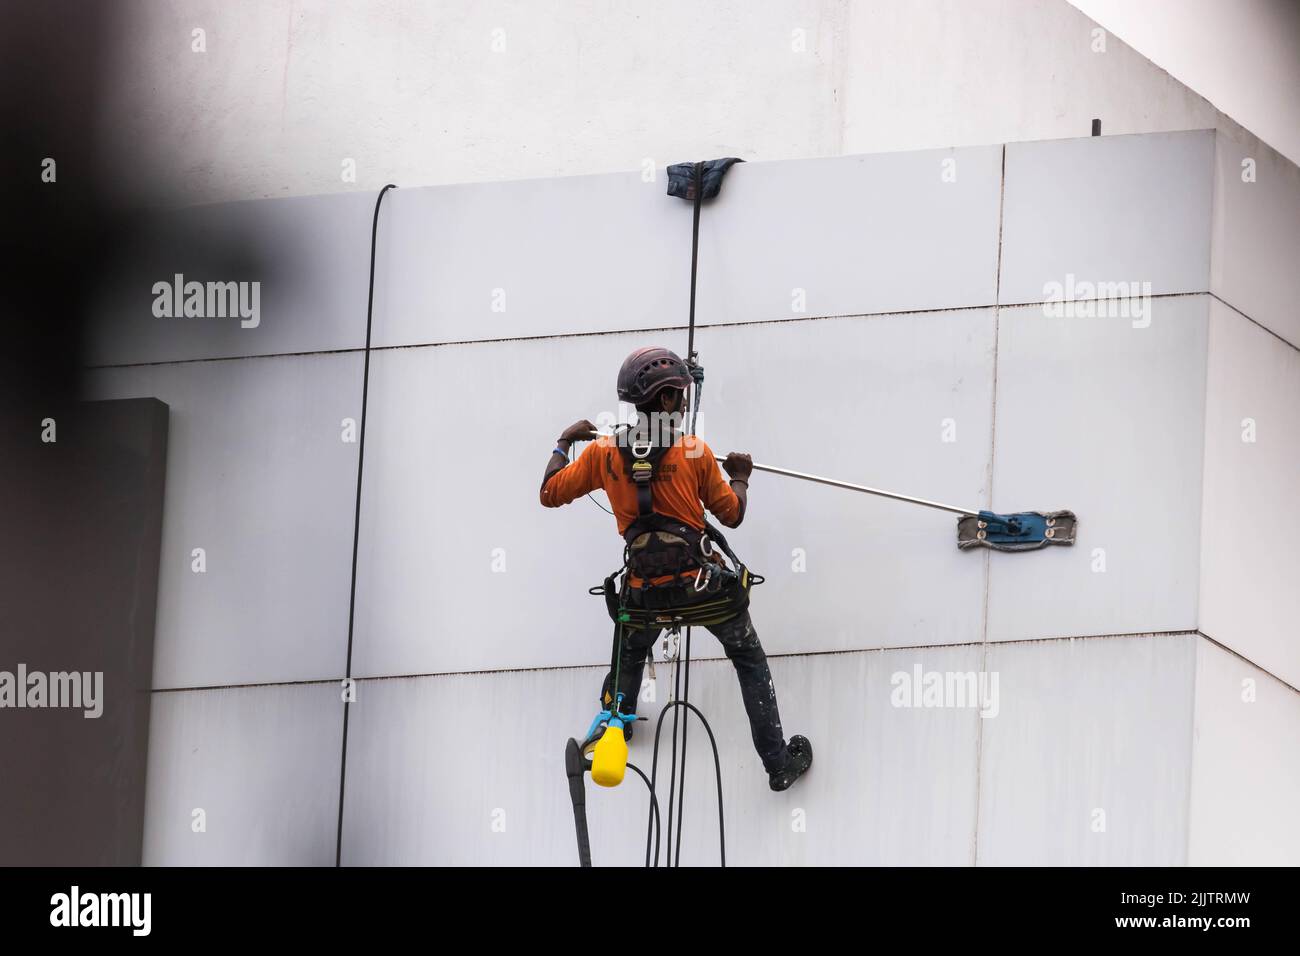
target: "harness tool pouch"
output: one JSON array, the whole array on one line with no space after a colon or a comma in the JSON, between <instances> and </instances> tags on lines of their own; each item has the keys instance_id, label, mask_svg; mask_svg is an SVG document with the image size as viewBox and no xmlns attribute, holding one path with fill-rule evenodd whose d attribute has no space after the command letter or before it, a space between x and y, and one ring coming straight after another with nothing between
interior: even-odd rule
<instances>
[{"instance_id":1,"label":"harness tool pouch","mask_svg":"<svg viewBox=\"0 0 1300 956\"><path fill-rule=\"evenodd\" d=\"M708 559L702 543L703 533L688 525L657 514L633 522L626 535L626 567L636 576L646 581L666 575L678 575L704 566Z\"/></svg>"}]
</instances>

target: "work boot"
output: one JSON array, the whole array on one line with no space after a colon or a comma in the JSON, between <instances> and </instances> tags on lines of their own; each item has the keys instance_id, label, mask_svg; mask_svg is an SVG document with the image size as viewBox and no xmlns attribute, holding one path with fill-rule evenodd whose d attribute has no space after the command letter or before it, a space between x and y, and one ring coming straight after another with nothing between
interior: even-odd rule
<instances>
[{"instance_id":1,"label":"work boot","mask_svg":"<svg viewBox=\"0 0 1300 956\"><path fill-rule=\"evenodd\" d=\"M786 766L781 770L769 774L769 785L772 790L778 792L786 790L803 774L810 768L813 758L812 746L806 737L799 735L791 736L787 746L789 757Z\"/></svg>"}]
</instances>

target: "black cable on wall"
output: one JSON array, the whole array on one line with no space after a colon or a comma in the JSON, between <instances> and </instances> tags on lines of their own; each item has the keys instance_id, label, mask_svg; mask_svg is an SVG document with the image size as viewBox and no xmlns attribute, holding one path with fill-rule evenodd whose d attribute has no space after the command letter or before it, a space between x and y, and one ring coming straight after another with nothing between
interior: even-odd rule
<instances>
[{"instance_id":1,"label":"black cable on wall","mask_svg":"<svg viewBox=\"0 0 1300 956\"><path fill-rule=\"evenodd\" d=\"M358 457L348 625L347 652L344 678L350 680L353 644L360 520L368 398L369 368L370 364L378 216L384 197L388 190L398 188L393 184L385 184L377 198L373 215L369 275L369 287L366 322L362 400ZM347 746L350 708L349 701L345 696L342 740L336 845L336 867L341 865Z\"/></svg>"}]
</instances>

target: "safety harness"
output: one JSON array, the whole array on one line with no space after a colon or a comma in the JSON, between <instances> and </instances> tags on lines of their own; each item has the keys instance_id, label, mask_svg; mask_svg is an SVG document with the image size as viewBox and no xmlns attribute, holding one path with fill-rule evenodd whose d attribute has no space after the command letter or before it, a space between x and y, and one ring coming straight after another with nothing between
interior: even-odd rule
<instances>
[{"instance_id":1,"label":"safety harness","mask_svg":"<svg viewBox=\"0 0 1300 956\"><path fill-rule=\"evenodd\" d=\"M604 597L612 620L628 629L716 625L732 619L748 607L750 589L765 580L748 569L734 553L723 534L706 519L704 531L653 510L652 485L657 479L664 455L680 438L678 431L666 428L658 441L629 425L615 434L627 478L636 488L639 515L624 532L623 564L589 592ZM628 599L635 590L639 600L634 606ZM670 581L656 584L654 580L671 575ZM730 560L730 566L720 560L719 552ZM686 577L694 569L694 578Z\"/></svg>"}]
</instances>

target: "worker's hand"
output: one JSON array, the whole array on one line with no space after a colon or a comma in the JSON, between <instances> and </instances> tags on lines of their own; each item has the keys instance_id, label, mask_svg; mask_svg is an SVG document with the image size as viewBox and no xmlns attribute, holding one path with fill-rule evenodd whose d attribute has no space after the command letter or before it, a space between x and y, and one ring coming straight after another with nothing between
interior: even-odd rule
<instances>
[{"instance_id":1,"label":"worker's hand","mask_svg":"<svg viewBox=\"0 0 1300 956\"><path fill-rule=\"evenodd\" d=\"M559 441L571 443L575 441L583 441L594 440L597 436L596 426L588 420L580 420L565 430L560 437Z\"/></svg>"},{"instance_id":2,"label":"worker's hand","mask_svg":"<svg viewBox=\"0 0 1300 956\"><path fill-rule=\"evenodd\" d=\"M752 474L753 466L752 457L746 453L730 452L723 463L723 467L731 479L748 480Z\"/></svg>"}]
</instances>

